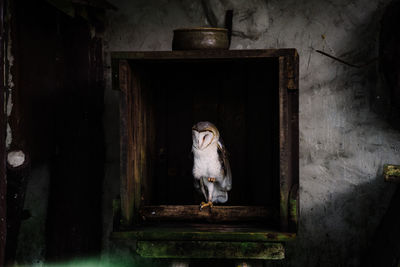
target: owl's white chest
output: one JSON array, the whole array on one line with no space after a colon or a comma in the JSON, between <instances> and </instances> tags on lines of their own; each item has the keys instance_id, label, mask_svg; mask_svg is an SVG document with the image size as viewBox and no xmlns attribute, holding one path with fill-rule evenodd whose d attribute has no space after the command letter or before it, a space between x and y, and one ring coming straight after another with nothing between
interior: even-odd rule
<instances>
[{"instance_id":1,"label":"owl's white chest","mask_svg":"<svg viewBox=\"0 0 400 267\"><path fill-rule=\"evenodd\" d=\"M194 155L193 176L198 179L202 177L207 177L220 178L222 173L221 169L221 165L219 159L217 143L209 145L205 150L200 150L194 147L192 150Z\"/></svg>"}]
</instances>

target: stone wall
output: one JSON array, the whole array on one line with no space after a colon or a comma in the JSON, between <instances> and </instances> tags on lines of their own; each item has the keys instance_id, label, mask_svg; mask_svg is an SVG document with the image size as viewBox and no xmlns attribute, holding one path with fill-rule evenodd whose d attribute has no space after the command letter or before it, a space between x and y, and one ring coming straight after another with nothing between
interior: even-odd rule
<instances>
[{"instance_id":1,"label":"stone wall","mask_svg":"<svg viewBox=\"0 0 400 267\"><path fill-rule=\"evenodd\" d=\"M300 183L301 219L298 239L288 245L287 258L278 266L360 266L363 255L393 193L393 186L384 184L381 176L383 164L387 163L400 164L400 135L372 111L373 107L385 105L386 96L376 89L380 85L377 65L373 64L360 68L351 67L320 54L315 50L321 50L355 64L361 64L377 56L377 45L380 18L388 1L346 0L312 0L304 1L284 0L261 1L209 0L197 1L181 0L147 1L109 0L118 7L118 11L109 11L105 37L105 62L109 68L110 51L146 51L171 50L172 32L175 28L194 26L223 26L225 10L234 9L232 49L296 48L300 55ZM110 69L106 67L107 87L105 94L105 121L107 153L106 175L104 195L104 238L105 250L110 245L107 236L111 228L111 201L119 192L118 169L119 161L118 150L118 92L111 90Z\"/></svg>"}]
</instances>

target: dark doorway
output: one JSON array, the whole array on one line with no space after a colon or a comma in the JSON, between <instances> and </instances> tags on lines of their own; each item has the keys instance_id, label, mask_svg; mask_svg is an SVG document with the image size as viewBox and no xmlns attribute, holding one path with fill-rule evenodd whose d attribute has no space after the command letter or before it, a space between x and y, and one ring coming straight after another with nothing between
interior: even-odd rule
<instances>
[{"instance_id":1,"label":"dark doorway","mask_svg":"<svg viewBox=\"0 0 400 267\"><path fill-rule=\"evenodd\" d=\"M13 147L23 147L31 156L33 169L38 164L46 163L50 166L51 172L46 231L46 259L53 261L72 257L98 254L101 248L101 204L104 152L102 119L103 99L103 72L101 39L94 34L98 28L90 21L91 13L94 8L75 6L76 10L85 9L85 18L76 13L68 15L46 1L11 1L12 19L11 29L13 54L15 58L12 72L15 82L13 93L14 106L10 121L13 132Z\"/></svg>"}]
</instances>

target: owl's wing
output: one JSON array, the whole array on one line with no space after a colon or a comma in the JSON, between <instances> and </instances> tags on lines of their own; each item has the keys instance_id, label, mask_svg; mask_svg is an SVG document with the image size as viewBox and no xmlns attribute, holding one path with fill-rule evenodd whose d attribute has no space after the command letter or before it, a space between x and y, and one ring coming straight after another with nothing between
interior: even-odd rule
<instances>
[{"instance_id":1,"label":"owl's wing","mask_svg":"<svg viewBox=\"0 0 400 267\"><path fill-rule=\"evenodd\" d=\"M228 154L224 145L221 138L218 142L218 148L219 156L224 172L224 177L221 183L220 184L221 189L225 191L227 191L231 190L232 184L232 177L231 170L228 158Z\"/></svg>"}]
</instances>

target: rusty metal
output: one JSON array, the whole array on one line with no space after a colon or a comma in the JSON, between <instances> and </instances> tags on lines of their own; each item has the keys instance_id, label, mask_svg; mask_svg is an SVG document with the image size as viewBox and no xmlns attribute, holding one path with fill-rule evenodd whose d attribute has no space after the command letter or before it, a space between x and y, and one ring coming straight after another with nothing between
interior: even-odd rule
<instances>
[{"instance_id":1,"label":"rusty metal","mask_svg":"<svg viewBox=\"0 0 400 267\"><path fill-rule=\"evenodd\" d=\"M226 11L225 20L225 27L227 30L229 46L231 44L231 40L233 24L233 10L228 10Z\"/></svg>"}]
</instances>

